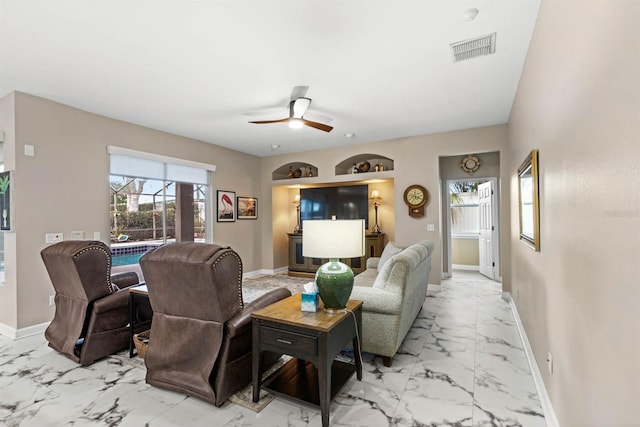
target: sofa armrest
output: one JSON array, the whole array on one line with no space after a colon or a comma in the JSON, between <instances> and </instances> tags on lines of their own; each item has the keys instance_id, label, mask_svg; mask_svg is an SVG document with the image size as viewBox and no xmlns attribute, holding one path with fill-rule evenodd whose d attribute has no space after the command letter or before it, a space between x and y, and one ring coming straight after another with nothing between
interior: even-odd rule
<instances>
[{"instance_id":1,"label":"sofa armrest","mask_svg":"<svg viewBox=\"0 0 640 427\"><path fill-rule=\"evenodd\" d=\"M366 264L366 269L371 269L369 268L376 269L377 270L380 259L380 257L371 257L367 259Z\"/></svg>"},{"instance_id":2,"label":"sofa armrest","mask_svg":"<svg viewBox=\"0 0 640 427\"><path fill-rule=\"evenodd\" d=\"M251 328L251 315L254 311L272 304L280 300L291 296L291 292L285 288L279 288L271 291L254 300L252 303L245 305L243 309L225 323L226 333L231 337L238 335Z\"/></svg>"},{"instance_id":3,"label":"sofa armrest","mask_svg":"<svg viewBox=\"0 0 640 427\"><path fill-rule=\"evenodd\" d=\"M374 312L388 314L398 314L401 312L402 304L402 295L377 288L354 286L350 299L363 300L363 311Z\"/></svg>"}]
</instances>

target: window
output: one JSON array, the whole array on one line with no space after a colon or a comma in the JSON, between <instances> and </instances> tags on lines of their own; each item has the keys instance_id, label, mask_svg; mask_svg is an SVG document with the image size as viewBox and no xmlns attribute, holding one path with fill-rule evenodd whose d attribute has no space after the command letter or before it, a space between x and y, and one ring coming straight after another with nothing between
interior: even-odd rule
<instances>
[{"instance_id":1,"label":"window","mask_svg":"<svg viewBox=\"0 0 640 427\"><path fill-rule=\"evenodd\" d=\"M477 191L479 182L454 182L450 184L451 228L452 236L456 237L473 236L478 236L479 232L478 192Z\"/></svg>"},{"instance_id":2,"label":"window","mask_svg":"<svg viewBox=\"0 0 640 427\"><path fill-rule=\"evenodd\" d=\"M0 232L0 283L5 283L5 244L4 233ZM4 167L4 142L0 142L0 172L4 172L5 168Z\"/></svg>"},{"instance_id":3,"label":"window","mask_svg":"<svg viewBox=\"0 0 640 427\"><path fill-rule=\"evenodd\" d=\"M209 195L209 171L215 170L215 166L162 157L115 147L109 147L110 159L110 211L112 251L116 257L122 255L127 258L124 263L137 263L136 252L142 253L150 248L171 241L206 241L210 207L208 201L213 200ZM119 265L120 261L114 258L114 265ZM131 244L140 241L139 245Z\"/></svg>"}]
</instances>

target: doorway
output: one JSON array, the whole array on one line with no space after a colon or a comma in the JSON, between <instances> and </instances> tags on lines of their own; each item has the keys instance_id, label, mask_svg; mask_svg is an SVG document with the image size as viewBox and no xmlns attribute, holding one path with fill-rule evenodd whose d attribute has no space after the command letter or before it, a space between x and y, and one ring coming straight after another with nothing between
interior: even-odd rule
<instances>
[{"instance_id":1,"label":"doorway","mask_svg":"<svg viewBox=\"0 0 640 427\"><path fill-rule=\"evenodd\" d=\"M496 280L499 275L499 239L497 187L497 177L479 178L470 178L446 179L445 190L447 233L447 246L448 251L446 271L450 273L449 278L455 270L478 271L491 280Z\"/></svg>"},{"instance_id":2,"label":"doorway","mask_svg":"<svg viewBox=\"0 0 640 427\"><path fill-rule=\"evenodd\" d=\"M489 197L490 205L483 205L484 212L490 214L482 219L488 234L483 240L484 267L490 267L489 271L485 271L490 277L493 272L493 280L501 281L499 236L500 224L500 152L495 150L490 152L470 154L460 154L449 156L442 156L438 159L440 182L440 217L442 257L441 263L442 279L451 278L453 269L459 272L465 270L480 272L480 198L471 201L465 200L462 204L474 205L466 207L460 206L453 211L468 210L469 220L475 221L471 224L461 222L453 223L451 205L451 184L458 183L471 182L476 193L482 183L491 182L491 188L484 194ZM477 161L476 167L472 172L467 168L468 164L465 160L473 156ZM459 253L468 256L473 256L473 260L468 259L463 261L458 259ZM452 260L456 254L456 261Z\"/></svg>"}]
</instances>

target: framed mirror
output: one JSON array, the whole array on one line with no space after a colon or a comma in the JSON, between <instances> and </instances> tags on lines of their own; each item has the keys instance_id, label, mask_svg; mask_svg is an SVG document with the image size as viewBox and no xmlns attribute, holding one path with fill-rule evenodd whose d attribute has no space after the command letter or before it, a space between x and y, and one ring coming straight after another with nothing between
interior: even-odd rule
<instances>
[{"instance_id":1,"label":"framed mirror","mask_svg":"<svg viewBox=\"0 0 640 427\"><path fill-rule=\"evenodd\" d=\"M519 198L519 220L520 240L527 244L536 251L540 250L539 204L538 171L538 150L533 149L518 169Z\"/></svg>"}]
</instances>

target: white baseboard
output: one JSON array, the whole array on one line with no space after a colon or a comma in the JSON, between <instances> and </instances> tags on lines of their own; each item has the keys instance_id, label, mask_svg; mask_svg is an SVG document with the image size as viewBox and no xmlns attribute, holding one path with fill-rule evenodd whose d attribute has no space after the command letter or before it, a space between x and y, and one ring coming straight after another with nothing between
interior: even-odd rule
<instances>
[{"instance_id":1,"label":"white baseboard","mask_svg":"<svg viewBox=\"0 0 640 427\"><path fill-rule=\"evenodd\" d=\"M479 265L466 265L452 264L452 270L456 270L473 271L479 271Z\"/></svg>"},{"instance_id":2,"label":"white baseboard","mask_svg":"<svg viewBox=\"0 0 640 427\"><path fill-rule=\"evenodd\" d=\"M44 333L50 322L47 322L39 324L24 328L18 329L13 328L5 324L0 323L0 334L14 340L20 339L39 334Z\"/></svg>"},{"instance_id":3,"label":"white baseboard","mask_svg":"<svg viewBox=\"0 0 640 427\"><path fill-rule=\"evenodd\" d=\"M516 324L518 331L524 347L527 359L540 400L546 422L548 427L560 427L559 423L543 381L541 373L538 367L520 317L515 303L509 292L503 292L502 297L509 302Z\"/></svg>"},{"instance_id":4,"label":"white baseboard","mask_svg":"<svg viewBox=\"0 0 640 427\"><path fill-rule=\"evenodd\" d=\"M286 265L285 267L277 268L279 269L272 270L270 270L274 272L271 274L279 274L283 273L288 272L288 268Z\"/></svg>"},{"instance_id":5,"label":"white baseboard","mask_svg":"<svg viewBox=\"0 0 640 427\"><path fill-rule=\"evenodd\" d=\"M281 267L276 269L262 269L249 272L243 273L243 279L250 278L262 275L274 275L282 273L288 271L288 267L286 265L285 267Z\"/></svg>"},{"instance_id":6,"label":"white baseboard","mask_svg":"<svg viewBox=\"0 0 640 427\"><path fill-rule=\"evenodd\" d=\"M431 291L432 292L440 292L441 290L441 285L439 284L428 284L427 291L427 292Z\"/></svg>"}]
</instances>

